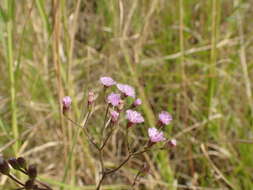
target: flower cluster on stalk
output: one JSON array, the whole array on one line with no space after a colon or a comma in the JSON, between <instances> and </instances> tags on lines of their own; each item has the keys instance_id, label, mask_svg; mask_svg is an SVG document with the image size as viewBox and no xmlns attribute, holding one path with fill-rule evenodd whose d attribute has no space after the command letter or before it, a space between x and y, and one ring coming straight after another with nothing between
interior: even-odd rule
<instances>
[{"instance_id":1,"label":"flower cluster on stalk","mask_svg":"<svg viewBox=\"0 0 253 190\"><path fill-rule=\"evenodd\" d=\"M142 100L139 98L134 99L136 95L135 89L131 86L127 84L118 83L110 77L105 76L100 78L100 83L105 87L103 88L108 88L116 85L118 92L112 92L107 96L106 101L108 105L112 107L110 111L111 120L114 124L118 121L119 117L119 113L124 107L124 100L127 96L133 99L133 102L131 108L136 108L142 104ZM172 116L166 111L162 111L158 114L157 121L157 127L152 127L148 128L149 144L154 144L158 142L166 141L166 137L161 129L165 126L170 124L172 120ZM127 120L127 126L128 128L138 124L144 123L144 118L141 113L135 110L131 109L127 109L125 112L125 117ZM65 96L62 101L63 105L63 112L69 111L71 104L72 100L69 96ZM94 99L94 92L90 91L88 95L88 102L89 104L93 103ZM176 141L177 140L173 139L166 142L172 146L176 146Z\"/></svg>"},{"instance_id":2,"label":"flower cluster on stalk","mask_svg":"<svg viewBox=\"0 0 253 190\"><path fill-rule=\"evenodd\" d=\"M128 130L133 127L138 126L138 125L144 127L145 125L145 120L143 115L138 111L136 109L140 110L140 106L142 105L142 100L136 96L135 88L127 84L118 83L113 78L106 76L102 76L99 81L103 85L103 89L104 99L106 104L106 108L104 120L103 125L101 129L101 136L102 140L100 145L93 141L94 138L90 136L88 129L87 130L85 126L89 119L89 117L92 107L90 106L88 108L88 115L85 122L84 126L79 126L84 129L89 141L95 146L100 154L100 159L102 170L102 175L101 179L98 184L96 189L99 190L103 180L105 176L117 171L119 169L133 156L147 151L152 150L153 145L160 142L165 142L161 148L175 147L177 143L175 139L168 139L164 133L163 129L172 122L172 116L166 111L162 111L158 114L157 118L157 122L156 126L147 127L147 139L145 147L141 150L134 152L130 151L129 143ZM108 172L104 172L105 170L103 162L103 158L101 157L103 149L106 145L116 127L119 127L121 122L125 122L126 130L126 136L125 140L128 147L129 156L125 162L121 165L115 169ZM64 97L62 101L63 113L65 113L70 110L71 104L71 97ZM91 105L95 102L95 92L91 91L88 94L88 105ZM71 120L75 124L77 123Z\"/></svg>"}]
</instances>

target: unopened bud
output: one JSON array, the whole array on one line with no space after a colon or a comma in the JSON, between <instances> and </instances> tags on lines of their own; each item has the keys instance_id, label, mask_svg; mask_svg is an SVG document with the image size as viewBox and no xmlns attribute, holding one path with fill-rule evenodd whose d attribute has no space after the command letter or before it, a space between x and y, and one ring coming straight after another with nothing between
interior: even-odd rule
<instances>
[{"instance_id":1,"label":"unopened bud","mask_svg":"<svg viewBox=\"0 0 253 190\"><path fill-rule=\"evenodd\" d=\"M135 100L133 104L133 107L136 107L142 104L141 98L140 100L139 98Z\"/></svg>"},{"instance_id":2,"label":"unopened bud","mask_svg":"<svg viewBox=\"0 0 253 190\"><path fill-rule=\"evenodd\" d=\"M0 173L1 173L5 175L9 175L10 169L9 165L8 165L7 161L4 160L3 157L0 156Z\"/></svg>"},{"instance_id":3,"label":"unopened bud","mask_svg":"<svg viewBox=\"0 0 253 190\"><path fill-rule=\"evenodd\" d=\"M111 112L110 110L111 120L114 124L115 123L117 122L119 115L120 114L116 111L112 110Z\"/></svg>"},{"instance_id":4,"label":"unopened bud","mask_svg":"<svg viewBox=\"0 0 253 190\"><path fill-rule=\"evenodd\" d=\"M9 161L8 162L12 167L12 168L17 170L21 168L20 167L18 163L16 158L11 158L7 160Z\"/></svg>"},{"instance_id":5,"label":"unopened bud","mask_svg":"<svg viewBox=\"0 0 253 190\"><path fill-rule=\"evenodd\" d=\"M70 108L72 101L72 100L69 96L65 96L62 100L63 108L63 113L67 112Z\"/></svg>"},{"instance_id":6,"label":"unopened bud","mask_svg":"<svg viewBox=\"0 0 253 190\"><path fill-rule=\"evenodd\" d=\"M95 95L93 91L90 91L88 94L88 105L91 105L95 100Z\"/></svg>"},{"instance_id":7,"label":"unopened bud","mask_svg":"<svg viewBox=\"0 0 253 190\"><path fill-rule=\"evenodd\" d=\"M18 164L20 168L26 169L27 166L26 161L23 157L18 157L17 160Z\"/></svg>"},{"instance_id":8,"label":"unopened bud","mask_svg":"<svg viewBox=\"0 0 253 190\"><path fill-rule=\"evenodd\" d=\"M177 142L176 139L171 139L171 140L167 142L167 145L170 147L176 147L177 146Z\"/></svg>"},{"instance_id":9,"label":"unopened bud","mask_svg":"<svg viewBox=\"0 0 253 190\"><path fill-rule=\"evenodd\" d=\"M35 165L30 165L28 168L27 172L29 177L31 178L29 179L35 179L37 176L37 169Z\"/></svg>"}]
</instances>

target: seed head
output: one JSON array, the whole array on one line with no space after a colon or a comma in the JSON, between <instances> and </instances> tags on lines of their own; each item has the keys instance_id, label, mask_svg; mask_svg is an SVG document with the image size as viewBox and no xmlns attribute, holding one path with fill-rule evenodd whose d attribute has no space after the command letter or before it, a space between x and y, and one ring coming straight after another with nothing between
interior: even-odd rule
<instances>
[{"instance_id":1,"label":"seed head","mask_svg":"<svg viewBox=\"0 0 253 190\"><path fill-rule=\"evenodd\" d=\"M10 168L7 162L7 161L4 160L2 156L0 156L0 173L2 173L4 175L8 175L10 171Z\"/></svg>"},{"instance_id":2,"label":"seed head","mask_svg":"<svg viewBox=\"0 0 253 190\"><path fill-rule=\"evenodd\" d=\"M8 159L8 162L12 167L13 168L17 170L21 168L20 167L18 163L16 158L12 158Z\"/></svg>"},{"instance_id":3,"label":"seed head","mask_svg":"<svg viewBox=\"0 0 253 190\"><path fill-rule=\"evenodd\" d=\"M28 168L27 172L30 179L35 179L37 176L37 169L35 165L30 165Z\"/></svg>"},{"instance_id":4,"label":"seed head","mask_svg":"<svg viewBox=\"0 0 253 190\"><path fill-rule=\"evenodd\" d=\"M20 168L26 169L27 166L26 161L23 157L18 157L17 160L18 163Z\"/></svg>"}]
</instances>

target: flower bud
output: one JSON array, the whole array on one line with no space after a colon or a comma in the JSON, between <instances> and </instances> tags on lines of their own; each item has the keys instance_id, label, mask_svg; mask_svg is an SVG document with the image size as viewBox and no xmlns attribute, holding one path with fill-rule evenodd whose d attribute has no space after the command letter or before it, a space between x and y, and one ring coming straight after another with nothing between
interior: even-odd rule
<instances>
[{"instance_id":1,"label":"flower bud","mask_svg":"<svg viewBox=\"0 0 253 190\"><path fill-rule=\"evenodd\" d=\"M18 164L20 168L26 169L27 166L26 161L23 157L18 157L17 160Z\"/></svg>"},{"instance_id":2,"label":"flower bud","mask_svg":"<svg viewBox=\"0 0 253 190\"><path fill-rule=\"evenodd\" d=\"M90 91L89 93L88 91L88 105L90 105L94 102L95 98L95 96L94 92Z\"/></svg>"},{"instance_id":3,"label":"flower bud","mask_svg":"<svg viewBox=\"0 0 253 190\"><path fill-rule=\"evenodd\" d=\"M116 111L112 110L110 112L111 117L111 121L112 123L116 123L118 119L119 115L120 114Z\"/></svg>"},{"instance_id":4,"label":"flower bud","mask_svg":"<svg viewBox=\"0 0 253 190\"><path fill-rule=\"evenodd\" d=\"M35 179L37 176L37 169L35 165L30 165L28 168L27 172L30 179Z\"/></svg>"},{"instance_id":5,"label":"flower bud","mask_svg":"<svg viewBox=\"0 0 253 190\"><path fill-rule=\"evenodd\" d=\"M18 163L16 158L11 158L7 160L9 161L8 162L12 167L14 169L19 170L20 168L19 164Z\"/></svg>"},{"instance_id":6,"label":"flower bud","mask_svg":"<svg viewBox=\"0 0 253 190\"><path fill-rule=\"evenodd\" d=\"M10 169L9 165L8 165L7 161L4 160L3 157L0 156L0 173L2 173L4 175L9 175Z\"/></svg>"},{"instance_id":7,"label":"flower bud","mask_svg":"<svg viewBox=\"0 0 253 190\"><path fill-rule=\"evenodd\" d=\"M168 147L176 147L177 146L177 142L176 139L171 139L171 140L167 142Z\"/></svg>"},{"instance_id":8,"label":"flower bud","mask_svg":"<svg viewBox=\"0 0 253 190\"><path fill-rule=\"evenodd\" d=\"M72 102L72 100L69 96L65 96L62 100L63 108L63 114L69 110Z\"/></svg>"},{"instance_id":9,"label":"flower bud","mask_svg":"<svg viewBox=\"0 0 253 190\"><path fill-rule=\"evenodd\" d=\"M136 107L142 104L141 98L140 100L139 98L135 100L132 105L134 107Z\"/></svg>"}]
</instances>

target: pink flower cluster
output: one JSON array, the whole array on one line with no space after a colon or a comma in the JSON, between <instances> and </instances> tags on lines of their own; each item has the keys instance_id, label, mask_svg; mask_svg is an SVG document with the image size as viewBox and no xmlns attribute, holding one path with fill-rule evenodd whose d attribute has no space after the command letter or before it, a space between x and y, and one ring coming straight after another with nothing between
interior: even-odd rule
<instances>
[{"instance_id":1,"label":"pink flower cluster","mask_svg":"<svg viewBox=\"0 0 253 190\"><path fill-rule=\"evenodd\" d=\"M125 97L130 97L135 98L135 90L132 86L125 84L118 83L110 77L105 76L100 78L100 81L106 89L107 88L115 85L120 93L116 93L112 92L107 96L106 101L109 107L111 106L109 114L110 114L110 118L111 122L115 124L119 120L120 112L124 110L125 102ZM172 120L172 116L166 111L161 111L158 115L157 123L157 127L153 127L148 129L149 142L149 146L150 146L158 142L165 141L166 139L163 132L162 133L161 128L165 126L170 124ZM131 127L137 124L140 124L144 122L144 118L140 112L133 110L135 108L141 105L142 103L141 99L136 98L130 106L133 109L128 109L125 111L127 122L127 128ZM71 104L72 100L68 95L62 99L63 109L64 112L70 109ZM95 100L95 96L94 92L90 91L88 95L88 105L92 104ZM168 146L176 146L177 143L175 139L167 141Z\"/></svg>"},{"instance_id":2,"label":"pink flower cluster","mask_svg":"<svg viewBox=\"0 0 253 190\"><path fill-rule=\"evenodd\" d=\"M150 143L149 144L150 146L158 142L165 141L166 139L163 132L158 130L157 128L153 127L154 128L149 128L148 131L149 139ZM171 120L172 122L172 117L168 112L164 111L163 111L159 113L158 118L158 125L161 127L170 124ZM170 146L176 146L176 141L177 140L173 139L168 142Z\"/></svg>"},{"instance_id":3,"label":"pink flower cluster","mask_svg":"<svg viewBox=\"0 0 253 190\"><path fill-rule=\"evenodd\" d=\"M135 98L135 90L133 87L126 84L123 84L115 82L111 77L102 77L101 76L100 81L105 87L109 87L115 85L116 85L117 89L120 91L123 96L123 98L120 94L114 93L109 94L107 98L107 103L115 107L117 107L118 111L122 111L124 104L124 97L130 97ZM163 132L159 129L163 126L170 124L172 120L172 116L166 111L163 111L158 114L158 128L153 127L148 129L148 133L150 144L154 144L158 142L165 141L166 139ZM131 109L127 109L129 110L126 110L126 118L128 121L127 127L131 127L136 124L144 123L144 119L141 113ZM116 122L118 120L119 114L119 113L114 110L110 112L112 122ZM141 105L142 103L141 99L137 98L132 104L132 108L136 108L136 107ZM176 141L177 140L173 139L167 142L171 145L169 146L176 146Z\"/></svg>"}]
</instances>

